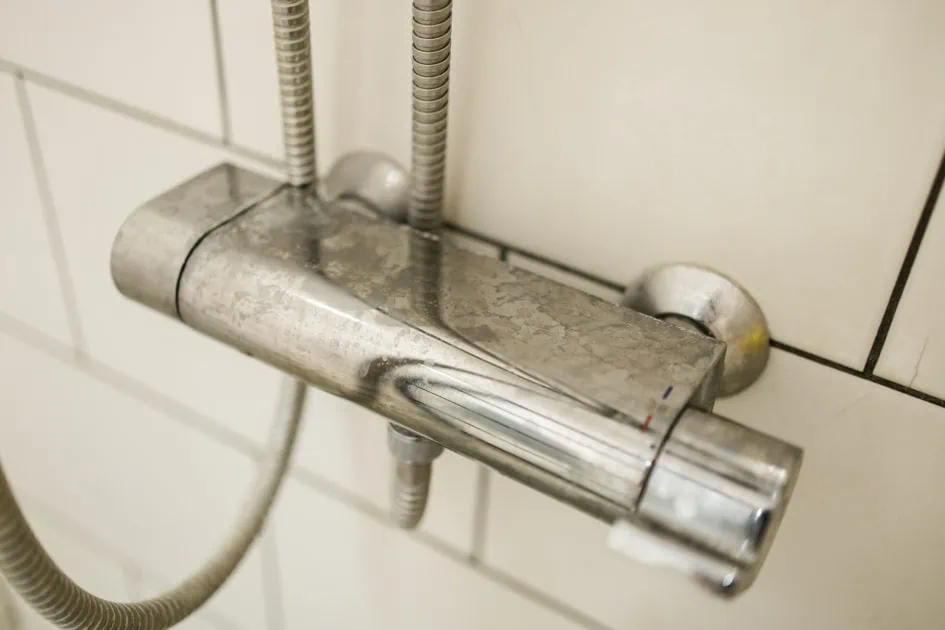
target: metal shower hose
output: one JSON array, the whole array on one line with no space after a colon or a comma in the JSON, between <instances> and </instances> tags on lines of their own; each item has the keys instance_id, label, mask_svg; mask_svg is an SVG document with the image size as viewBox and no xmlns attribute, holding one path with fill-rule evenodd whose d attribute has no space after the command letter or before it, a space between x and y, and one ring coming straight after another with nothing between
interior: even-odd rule
<instances>
[{"instance_id":1,"label":"metal shower hose","mask_svg":"<svg viewBox=\"0 0 945 630\"><path fill-rule=\"evenodd\" d=\"M116 603L95 596L78 586L52 560L35 536L17 503L4 473L0 466L0 571L24 600L47 619L63 628L85 630L162 630L170 627L191 614L211 597L233 572L262 528L286 471L297 433L306 390L304 383L296 382L290 412L278 428L275 443L279 447L271 453L264 464L250 500L230 537L197 572L174 588L159 596L137 603Z\"/></svg>"},{"instance_id":2,"label":"metal shower hose","mask_svg":"<svg viewBox=\"0 0 945 630\"><path fill-rule=\"evenodd\" d=\"M290 411L279 427L273 443L276 447L266 458L250 498L232 534L198 571L174 588L154 598L134 603L117 603L100 598L84 590L59 569L33 533L16 500L3 470L0 465L0 572L25 601L53 623L63 628L77 630L165 630L186 618L208 600L232 574L262 529L288 467L298 430L307 387L303 382L295 380ZM315 168L314 123L309 34L308 0L272 0L273 25L279 75L287 169L290 184L303 189L313 184Z\"/></svg>"}]
</instances>

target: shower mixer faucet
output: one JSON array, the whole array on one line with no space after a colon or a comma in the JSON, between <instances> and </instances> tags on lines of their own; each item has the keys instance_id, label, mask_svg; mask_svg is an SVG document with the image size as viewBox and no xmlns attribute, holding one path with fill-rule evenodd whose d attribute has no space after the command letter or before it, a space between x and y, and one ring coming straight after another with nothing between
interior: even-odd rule
<instances>
[{"instance_id":1,"label":"shower mixer faucet","mask_svg":"<svg viewBox=\"0 0 945 630\"><path fill-rule=\"evenodd\" d=\"M398 223L410 178L389 158L362 154L343 159L317 188L302 190L229 164L221 164L164 193L136 210L120 229L112 251L112 275L121 293L323 390L378 412L402 429L485 464L491 468L615 526L612 544L638 559L683 570L720 595L734 595L751 584L778 529L800 467L801 449L712 413L719 391L739 389L760 372L767 354L767 332L756 304L734 284L698 266L673 266L648 274L628 292L627 303L670 319L666 322L455 246L448 237Z\"/></svg>"},{"instance_id":2,"label":"shower mixer faucet","mask_svg":"<svg viewBox=\"0 0 945 630\"><path fill-rule=\"evenodd\" d=\"M229 536L195 572L164 593L140 602L110 602L82 589L56 565L33 533L0 466L0 573L45 619L72 630L166 630L198 610L227 580L261 531L289 465L309 385L348 399L385 417L396 470L392 519L403 528L415 527L422 517L437 457L445 448L477 460L494 470L611 524L611 547L642 562L683 571L718 595L732 596L751 586L777 533L798 475L803 452L797 447L711 412L716 398L743 390L761 374L768 356L769 333L761 309L745 290L721 274L696 265L668 265L648 271L629 287L619 306L493 258L463 250L442 233L452 17L452 0L412 0L412 148L410 173L386 156L367 153L347 155L317 182L308 0L271 0L286 162L286 183L225 163L194 176L133 211L114 239L111 276L121 293L295 377L290 406L274 434L277 447L265 458L253 493Z\"/></svg>"}]
</instances>

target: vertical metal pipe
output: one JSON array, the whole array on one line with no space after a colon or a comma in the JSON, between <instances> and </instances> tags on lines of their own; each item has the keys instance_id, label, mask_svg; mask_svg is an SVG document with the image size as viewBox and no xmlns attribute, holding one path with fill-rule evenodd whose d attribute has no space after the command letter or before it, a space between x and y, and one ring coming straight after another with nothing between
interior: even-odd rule
<instances>
[{"instance_id":1,"label":"vertical metal pipe","mask_svg":"<svg viewBox=\"0 0 945 630\"><path fill-rule=\"evenodd\" d=\"M451 20L452 0L413 0L412 91L412 124L411 189L408 206L408 219L411 226L424 230L437 230L442 222L442 201L445 175L451 38Z\"/></svg>"},{"instance_id":2,"label":"vertical metal pipe","mask_svg":"<svg viewBox=\"0 0 945 630\"><path fill-rule=\"evenodd\" d=\"M289 184L298 187L309 187L315 182L316 168L314 126L314 102L310 43L309 0L271 0L275 49L277 62L284 146Z\"/></svg>"}]
</instances>

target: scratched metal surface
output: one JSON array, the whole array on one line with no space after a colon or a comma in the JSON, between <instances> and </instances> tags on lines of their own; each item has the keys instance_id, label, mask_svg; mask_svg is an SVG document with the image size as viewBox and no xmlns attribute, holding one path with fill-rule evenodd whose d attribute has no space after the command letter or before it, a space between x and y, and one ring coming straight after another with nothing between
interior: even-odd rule
<instances>
[{"instance_id":1,"label":"scratched metal surface","mask_svg":"<svg viewBox=\"0 0 945 630\"><path fill-rule=\"evenodd\" d=\"M725 347L709 338L682 330L488 257L478 255L368 215L345 203L302 211L279 192L227 228L242 232L246 247L257 250L260 255L276 257L305 266L387 314L437 338L520 369L541 382L551 384L639 423L646 422L654 433L663 434L710 373L720 365ZM317 263L310 257L314 247L317 251ZM670 397L663 395L672 386Z\"/></svg>"},{"instance_id":2,"label":"scratched metal surface","mask_svg":"<svg viewBox=\"0 0 945 630\"><path fill-rule=\"evenodd\" d=\"M223 162L149 201L131 215L122 226L113 244L111 262L112 278L121 292L165 314L178 317L176 298L179 274L194 246L210 231L281 187L282 183Z\"/></svg>"}]
</instances>

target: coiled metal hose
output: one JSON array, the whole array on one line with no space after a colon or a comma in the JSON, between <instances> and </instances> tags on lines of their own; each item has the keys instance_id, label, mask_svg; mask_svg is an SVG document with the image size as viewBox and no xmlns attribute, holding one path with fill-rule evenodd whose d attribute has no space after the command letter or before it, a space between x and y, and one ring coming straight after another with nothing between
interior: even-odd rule
<instances>
[{"instance_id":1,"label":"coiled metal hose","mask_svg":"<svg viewBox=\"0 0 945 630\"><path fill-rule=\"evenodd\" d=\"M138 603L117 603L100 598L84 590L63 573L43 548L35 536L17 503L4 473L0 467L0 571L22 598L51 622L63 628L77 630L163 630L169 628L194 612L213 595L233 572L262 528L286 472L297 434L307 389L303 383L296 382L290 411L278 429L276 440L278 448L267 458L245 511L232 534L199 570L176 587L159 596Z\"/></svg>"},{"instance_id":2,"label":"coiled metal hose","mask_svg":"<svg viewBox=\"0 0 945 630\"><path fill-rule=\"evenodd\" d=\"M412 183L408 206L408 219L411 226L423 230L437 230L442 222L442 201L445 175L451 39L451 22L452 0L413 0L412 91L412 146L411 167Z\"/></svg>"},{"instance_id":3,"label":"coiled metal hose","mask_svg":"<svg viewBox=\"0 0 945 630\"><path fill-rule=\"evenodd\" d=\"M271 5L279 84L284 147L289 184L298 187L306 187L313 184L316 176L316 161L314 135L314 105L308 0L272 0Z\"/></svg>"}]
</instances>

